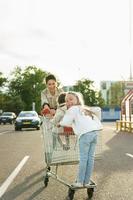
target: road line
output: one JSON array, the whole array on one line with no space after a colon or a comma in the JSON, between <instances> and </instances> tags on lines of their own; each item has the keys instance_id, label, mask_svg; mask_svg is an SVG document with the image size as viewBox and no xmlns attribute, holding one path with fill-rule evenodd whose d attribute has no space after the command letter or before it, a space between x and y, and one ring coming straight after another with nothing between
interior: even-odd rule
<instances>
[{"instance_id":1,"label":"road line","mask_svg":"<svg viewBox=\"0 0 133 200\"><path fill-rule=\"evenodd\" d=\"M25 156L21 162L19 164L10 175L2 185L0 188L0 199L5 192L9 186L13 181L14 179L22 168L29 158L29 156Z\"/></svg>"},{"instance_id":2,"label":"road line","mask_svg":"<svg viewBox=\"0 0 133 200\"><path fill-rule=\"evenodd\" d=\"M11 132L9 129L8 131L4 131L0 133L0 135L3 135L5 133Z\"/></svg>"},{"instance_id":3,"label":"road line","mask_svg":"<svg viewBox=\"0 0 133 200\"><path fill-rule=\"evenodd\" d=\"M132 158L133 158L133 155L128 153L126 153L126 155Z\"/></svg>"}]
</instances>

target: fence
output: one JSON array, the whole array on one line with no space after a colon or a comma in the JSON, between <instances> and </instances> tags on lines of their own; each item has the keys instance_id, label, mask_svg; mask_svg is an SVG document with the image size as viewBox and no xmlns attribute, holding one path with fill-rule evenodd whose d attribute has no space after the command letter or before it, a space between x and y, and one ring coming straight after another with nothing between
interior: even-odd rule
<instances>
[{"instance_id":1,"label":"fence","mask_svg":"<svg viewBox=\"0 0 133 200\"><path fill-rule=\"evenodd\" d=\"M102 121L113 121L120 120L120 117L121 111L119 107L115 107L117 108L103 108L101 112L101 117Z\"/></svg>"}]
</instances>

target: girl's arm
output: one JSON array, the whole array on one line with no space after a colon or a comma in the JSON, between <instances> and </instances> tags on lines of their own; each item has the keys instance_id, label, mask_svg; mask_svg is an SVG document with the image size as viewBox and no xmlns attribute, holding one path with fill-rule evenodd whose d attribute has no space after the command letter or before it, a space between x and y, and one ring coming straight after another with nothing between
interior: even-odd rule
<instances>
[{"instance_id":1,"label":"girl's arm","mask_svg":"<svg viewBox=\"0 0 133 200\"><path fill-rule=\"evenodd\" d=\"M60 121L62 118L64 114L63 112L62 114L63 111L57 109L55 114L52 120L51 119L52 124L57 125Z\"/></svg>"},{"instance_id":2,"label":"girl's arm","mask_svg":"<svg viewBox=\"0 0 133 200\"><path fill-rule=\"evenodd\" d=\"M71 126L75 118L75 113L76 115L75 110L72 106L71 108L68 109L65 114L63 118L59 123L60 126Z\"/></svg>"},{"instance_id":3,"label":"girl's arm","mask_svg":"<svg viewBox=\"0 0 133 200\"><path fill-rule=\"evenodd\" d=\"M99 131L98 130L100 131L101 130L103 129L103 126L99 118L95 115L94 115L92 120L95 126L95 130Z\"/></svg>"}]
</instances>

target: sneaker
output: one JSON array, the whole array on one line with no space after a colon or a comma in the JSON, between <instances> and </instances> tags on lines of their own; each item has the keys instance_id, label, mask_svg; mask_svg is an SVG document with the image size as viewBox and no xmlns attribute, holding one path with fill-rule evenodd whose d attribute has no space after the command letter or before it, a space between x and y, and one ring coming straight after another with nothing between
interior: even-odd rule
<instances>
[{"instance_id":1,"label":"sneaker","mask_svg":"<svg viewBox=\"0 0 133 200\"><path fill-rule=\"evenodd\" d=\"M83 183L82 185L80 182L76 182L71 185L74 187L83 187Z\"/></svg>"},{"instance_id":2,"label":"sneaker","mask_svg":"<svg viewBox=\"0 0 133 200\"><path fill-rule=\"evenodd\" d=\"M95 184L92 183L90 182L86 184L84 184L84 187L89 187Z\"/></svg>"},{"instance_id":3,"label":"sneaker","mask_svg":"<svg viewBox=\"0 0 133 200\"><path fill-rule=\"evenodd\" d=\"M90 187L90 183L86 184L84 184L84 187Z\"/></svg>"}]
</instances>

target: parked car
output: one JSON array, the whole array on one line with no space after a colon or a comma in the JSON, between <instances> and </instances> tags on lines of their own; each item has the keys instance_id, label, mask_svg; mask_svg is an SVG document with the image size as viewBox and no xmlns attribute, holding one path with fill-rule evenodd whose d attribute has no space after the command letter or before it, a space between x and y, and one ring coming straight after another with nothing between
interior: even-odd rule
<instances>
[{"instance_id":1,"label":"parked car","mask_svg":"<svg viewBox=\"0 0 133 200\"><path fill-rule=\"evenodd\" d=\"M41 120L36 111L21 111L15 121L15 130L18 131L16 130L21 130L23 128L37 128L35 129L39 130L41 125Z\"/></svg>"},{"instance_id":2,"label":"parked car","mask_svg":"<svg viewBox=\"0 0 133 200\"><path fill-rule=\"evenodd\" d=\"M3 123L4 124L8 123L13 124L14 123L16 118L16 114L13 112L3 112L1 116L0 117L0 124Z\"/></svg>"}]
</instances>

